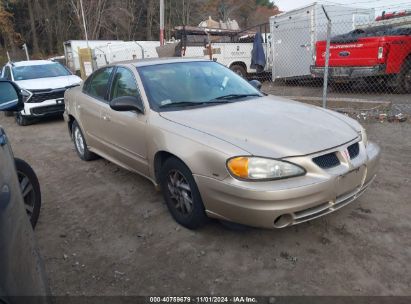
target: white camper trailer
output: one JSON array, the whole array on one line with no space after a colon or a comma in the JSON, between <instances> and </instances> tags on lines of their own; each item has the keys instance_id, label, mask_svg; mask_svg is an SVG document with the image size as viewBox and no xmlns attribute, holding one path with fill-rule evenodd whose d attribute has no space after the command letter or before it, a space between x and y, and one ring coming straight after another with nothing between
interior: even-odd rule
<instances>
[{"instance_id":1,"label":"white camper trailer","mask_svg":"<svg viewBox=\"0 0 411 304\"><path fill-rule=\"evenodd\" d=\"M374 9L364 9L347 6L330 4L323 4L315 2L311 5L270 17L270 25L273 62L272 67L272 80L292 78L301 78L310 77L310 66L314 64L315 60L315 46L317 41L325 40L327 31L327 19L323 7L332 21L332 29L331 36L346 33L354 29L359 25L368 23L373 21L375 17L375 13Z\"/></svg>"},{"instance_id":2,"label":"white camper trailer","mask_svg":"<svg viewBox=\"0 0 411 304\"><path fill-rule=\"evenodd\" d=\"M70 40L65 42L64 43L64 51L66 60L66 64L69 69L74 73L80 72L80 64L78 52L78 48L86 48L88 47L92 49L99 46L103 46L112 43L119 43L123 41L116 40L110 41L112 40L88 40L90 41L82 40Z\"/></svg>"},{"instance_id":3,"label":"white camper trailer","mask_svg":"<svg viewBox=\"0 0 411 304\"><path fill-rule=\"evenodd\" d=\"M105 65L116 62L131 60L153 58L158 57L156 50L156 47L160 46L160 41L128 41L126 42L118 42L114 44L109 44L92 48L93 60L94 60L95 68L99 68Z\"/></svg>"}]
</instances>

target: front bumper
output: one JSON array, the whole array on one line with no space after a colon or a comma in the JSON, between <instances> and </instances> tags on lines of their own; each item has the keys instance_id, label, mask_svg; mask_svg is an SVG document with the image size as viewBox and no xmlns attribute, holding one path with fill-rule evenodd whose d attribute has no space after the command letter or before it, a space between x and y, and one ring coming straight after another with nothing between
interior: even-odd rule
<instances>
[{"instance_id":1,"label":"front bumper","mask_svg":"<svg viewBox=\"0 0 411 304\"><path fill-rule=\"evenodd\" d=\"M311 162L312 156L292 158L293 162L310 168L305 176L281 180L265 182L244 182L230 177L222 181L198 175L194 175L206 209L207 214L211 217L256 227L271 228L280 228L308 221L332 212L352 202L362 194L371 183L376 175L380 154L380 148L375 144L370 142L366 147L361 143L360 153L358 158L348 165L343 163L339 167L326 170L320 168ZM345 146L338 149L346 149Z\"/></svg>"},{"instance_id":2,"label":"front bumper","mask_svg":"<svg viewBox=\"0 0 411 304\"><path fill-rule=\"evenodd\" d=\"M21 112L21 115L26 116L37 117L41 117L53 115L63 114L64 110L65 110L64 99L50 99L52 100L47 100L37 103L30 103L28 102L24 103L24 108Z\"/></svg>"},{"instance_id":3,"label":"front bumper","mask_svg":"<svg viewBox=\"0 0 411 304\"><path fill-rule=\"evenodd\" d=\"M329 67L329 74L330 78L341 79L352 79L364 77L378 76L385 75L386 67L385 65L376 65L374 66L368 66L360 67L362 66L352 67ZM313 77L324 77L325 69L324 67L314 66L310 66L310 70Z\"/></svg>"}]
</instances>

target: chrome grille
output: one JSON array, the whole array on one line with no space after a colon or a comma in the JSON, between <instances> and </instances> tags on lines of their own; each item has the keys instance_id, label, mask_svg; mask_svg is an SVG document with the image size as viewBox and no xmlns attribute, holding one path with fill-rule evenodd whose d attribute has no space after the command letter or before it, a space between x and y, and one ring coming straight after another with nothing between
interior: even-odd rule
<instances>
[{"instance_id":1,"label":"chrome grille","mask_svg":"<svg viewBox=\"0 0 411 304\"><path fill-rule=\"evenodd\" d=\"M331 153L330 153L313 158L313 162L323 169L327 169L335 167L340 165L340 162L335 152Z\"/></svg>"},{"instance_id":2,"label":"chrome grille","mask_svg":"<svg viewBox=\"0 0 411 304\"><path fill-rule=\"evenodd\" d=\"M32 97L26 102L33 103L39 103L44 101L47 100L59 99L64 98L64 94L66 90L67 89L60 89L62 90L42 91L32 91Z\"/></svg>"}]
</instances>

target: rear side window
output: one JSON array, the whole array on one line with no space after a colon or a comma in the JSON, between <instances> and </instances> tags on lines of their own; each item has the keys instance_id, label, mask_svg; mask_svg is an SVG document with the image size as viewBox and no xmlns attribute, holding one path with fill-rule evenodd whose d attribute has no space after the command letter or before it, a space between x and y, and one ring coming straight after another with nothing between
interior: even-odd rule
<instances>
[{"instance_id":1,"label":"rear side window","mask_svg":"<svg viewBox=\"0 0 411 304\"><path fill-rule=\"evenodd\" d=\"M93 97L96 97L97 99L106 100L107 95L107 91L110 79L111 74L113 70L113 67L106 67L108 68L103 68L95 72L91 77L91 79L86 81L85 86L84 92Z\"/></svg>"},{"instance_id":2,"label":"rear side window","mask_svg":"<svg viewBox=\"0 0 411 304\"><path fill-rule=\"evenodd\" d=\"M126 68L118 67L113 78L113 82L111 92L111 99L126 96L139 96L139 90L134 76L132 72Z\"/></svg>"}]
</instances>

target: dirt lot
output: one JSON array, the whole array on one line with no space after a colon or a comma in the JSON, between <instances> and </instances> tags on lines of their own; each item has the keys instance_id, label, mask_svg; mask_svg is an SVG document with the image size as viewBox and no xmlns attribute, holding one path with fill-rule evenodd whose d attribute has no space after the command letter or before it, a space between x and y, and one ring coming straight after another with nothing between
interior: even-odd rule
<instances>
[{"instance_id":1,"label":"dirt lot","mask_svg":"<svg viewBox=\"0 0 411 304\"><path fill-rule=\"evenodd\" d=\"M357 85L351 88L344 88L343 86L339 88L328 88L328 97L333 98L339 98L358 99L376 101L388 101L392 103L392 110L406 114L411 115L411 102L410 104L411 94L396 94L388 89L377 85L372 87L359 83ZM294 83L286 84L280 80L275 82L264 82L263 87L264 92L279 96L293 97L297 97L301 96L306 97L315 97L322 98L323 90L322 83L320 82L316 84L312 82L300 82L298 85Z\"/></svg>"},{"instance_id":2,"label":"dirt lot","mask_svg":"<svg viewBox=\"0 0 411 304\"><path fill-rule=\"evenodd\" d=\"M252 229L241 231L229 230L216 221L198 231L189 231L177 225L170 216L160 195L148 181L136 175L129 173L102 159L86 163L77 157L63 121L52 120L27 127L18 127L12 119L1 116L0 123L6 129L16 155L30 162L39 176L42 188L43 206L36 233L40 249L44 259L53 295L208 295L212 294L289 295L411 295L411 123L367 123L369 138L379 143L383 150L382 163L376 181L359 200L337 212L309 223L275 231Z\"/></svg>"}]
</instances>

